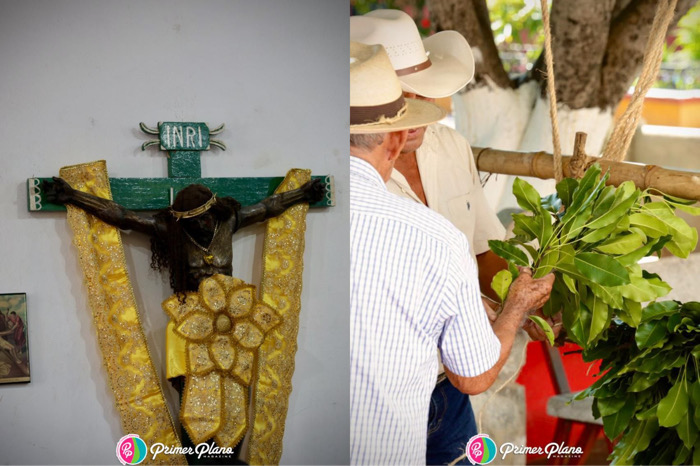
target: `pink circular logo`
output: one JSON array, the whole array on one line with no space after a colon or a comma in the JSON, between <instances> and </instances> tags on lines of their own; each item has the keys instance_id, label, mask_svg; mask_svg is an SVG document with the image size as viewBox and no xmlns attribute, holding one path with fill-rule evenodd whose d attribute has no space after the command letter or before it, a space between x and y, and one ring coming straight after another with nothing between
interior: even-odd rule
<instances>
[{"instance_id":1,"label":"pink circular logo","mask_svg":"<svg viewBox=\"0 0 700 466\"><path fill-rule=\"evenodd\" d=\"M136 434L128 434L120 439L116 448L116 456L122 465L136 465L144 461L147 455L147 447L144 441Z\"/></svg>"},{"instance_id":2,"label":"pink circular logo","mask_svg":"<svg viewBox=\"0 0 700 466\"><path fill-rule=\"evenodd\" d=\"M479 434L472 437L467 444L466 451L467 458L474 464L485 465L493 461L496 457L497 449L495 442L486 434Z\"/></svg>"}]
</instances>

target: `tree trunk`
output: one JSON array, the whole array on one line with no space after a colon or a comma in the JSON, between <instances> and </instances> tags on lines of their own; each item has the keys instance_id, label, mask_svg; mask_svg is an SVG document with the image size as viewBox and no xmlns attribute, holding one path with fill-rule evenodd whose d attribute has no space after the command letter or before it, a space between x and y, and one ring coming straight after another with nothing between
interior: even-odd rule
<instances>
[{"instance_id":1,"label":"tree trunk","mask_svg":"<svg viewBox=\"0 0 700 466\"><path fill-rule=\"evenodd\" d=\"M551 15L552 42L558 109L558 124L563 154L572 154L575 132L580 131L588 133L587 153L599 154L602 150L608 130L612 123L612 113L640 71L648 37L658 2L654 0L553 0ZM429 0L431 18L439 29L453 29L463 34L475 50L477 72L471 85L453 98L457 129L475 146L528 152L541 150L552 152L552 132L544 80L547 75L542 53L528 74L505 81L502 63L498 60L488 19L484 17L485 0ZM506 176L493 177L486 185L487 195L497 210L516 206L510 191L511 180ZM694 4L696 0L678 0L673 25ZM545 192L553 187L535 180L536 189Z\"/></svg>"},{"instance_id":2,"label":"tree trunk","mask_svg":"<svg viewBox=\"0 0 700 466\"><path fill-rule=\"evenodd\" d=\"M454 30L460 33L466 38L472 49L475 60L475 84L488 78L498 86L504 88L513 86L502 64L495 44L486 0L432 0L429 6L437 31L448 30Z\"/></svg>"},{"instance_id":3,"label":"tree trunk","mask_svg":"<svg viewBox=\"0 0 700 466\"><path fill-rule=\"evenodd\" d=\"M614 17L610 26L610 32L603 65L600 69L601 87L596 105L602 108L616 106L626 93L633 80L639 75L651 27L656 11L658 2L654 0L637 0L631 2ZM674 16L669 29L689 10L696 0L678 0Z\"/></svg>"}]
</instances>

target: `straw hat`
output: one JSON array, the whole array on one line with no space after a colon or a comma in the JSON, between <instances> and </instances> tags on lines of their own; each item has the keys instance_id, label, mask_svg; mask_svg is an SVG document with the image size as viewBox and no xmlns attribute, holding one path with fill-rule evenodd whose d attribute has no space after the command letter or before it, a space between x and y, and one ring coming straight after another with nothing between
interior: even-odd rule
<instances>
[{"instance_id":1,"label":"straw hat","mask_svg":"<svg viewBox=\"0 0 700 466\"><path fill-rule=\"evenodd\" d=\"M429 102L404 98L399 80L382 45L366 45L351 41L350 51L350 134L391 132L425 126L438 121L445 117L445 111L436 105Z\"/></svg>"},{"instance_id":2,"label":"straw hat","mask_svg":"<svg viewBox=\"0 0 700 466\"><path fill-rule=\"evenodd\" d=\"M465 38L455 31L442 31L422 40L414 21L409 15L400 10L380 9L361 16L351 16L350 21L350 40L368 44L380 44L384 46L399 77L405 91L432 98L440 98L450 96L465 86L474 76L474 61L471 49Z\"/></svg>"}]
</instances>

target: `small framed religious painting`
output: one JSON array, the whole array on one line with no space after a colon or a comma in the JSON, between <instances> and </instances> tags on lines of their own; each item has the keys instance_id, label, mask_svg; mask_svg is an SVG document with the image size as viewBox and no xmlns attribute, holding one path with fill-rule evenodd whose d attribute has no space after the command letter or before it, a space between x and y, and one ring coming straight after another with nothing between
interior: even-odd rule
<instances>
[{"instance_id":1,"label":"small framed religious painting","mask_svg":"<svg viewBox=\"0 0 700 466\"><path fill-rule=\"evenodd\" d=\"M0 294L0 383L30 382L30 376L27 331L27 306L25 293L12 293L10 294Z\"/></svg>"}]
</instances>

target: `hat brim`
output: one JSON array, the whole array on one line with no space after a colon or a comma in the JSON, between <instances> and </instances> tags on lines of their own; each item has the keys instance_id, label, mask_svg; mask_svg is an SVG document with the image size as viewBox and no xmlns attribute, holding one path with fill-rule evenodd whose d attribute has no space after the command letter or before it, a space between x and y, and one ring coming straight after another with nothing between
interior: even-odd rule
<instances>
[{"instance_id":1,"label":"hat brim","mask_svg":"<svg viewBox=\"0 0 700 466\"><path fill-rule=\"evenodd\" d=\"M451 96L469 83L473 77L475 65L471 49L465 38L460 34L454 31L442 31L424 39L423 43L431 62L431 66L421 71L399 77L403 88L406 91L430 98L441 98Z\"/></svg>"},{"instance_id":2,"label":"hat brim","mask_svg":"<svg viewBox=\"0 0 700 466\"><path fill-rule=\"evenodd\" d=\"M425 126L439 121L446 116L446 111L440 107L430 102L423 101L412 99L406 99L407 104L407 108L406 112L402 118L396 121L389 123L381 123L366 125L350 125L350 134L372 134L406 130Z\"/></svg>"}]
</instances>

